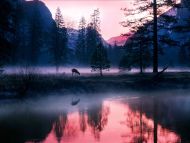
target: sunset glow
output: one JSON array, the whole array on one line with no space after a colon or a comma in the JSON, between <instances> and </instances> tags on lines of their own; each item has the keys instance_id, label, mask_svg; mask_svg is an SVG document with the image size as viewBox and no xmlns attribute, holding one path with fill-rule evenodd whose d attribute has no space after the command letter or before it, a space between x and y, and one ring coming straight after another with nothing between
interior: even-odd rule
<instances>
[{"instance_id":1,"label":"sunset glow","mask_svg":"<svg viewBox=\"0 0 190 143\"><path fill-rule=\"evenodd\" d=\"M154 126L153 119L147 118L145 114L142 114L142 119L143 125L142 130L142 134L139 133L141 128L140 123L140 112L136 112L131 110L129 106L116 101L117 102L109 101L105 101L102 108L97 115L101 116L100 125L103 126L103 130L98 130L96 124L98 124L95 119L93 124L89 124L91 119L85 111L83 115L78 114L79 112L72 113L67 115L67 121L60 115L59 120L60 129L56 129L55 122L52 126L52 130L47 137L42 143L56 143L57 141L61 143L84 143L90 142L109 143L124 142L129 143L134 142L138 139L142 138L145 142L149 143L153 143L154 136L153 132ZM163 143L175 143L180 142L180 137L176 134L158 124L158 142ZM85 132L81 131L81 124L85 124L86 128L84 131ZM58 131L60 134L60 140L57 139ZM83 116L83 122L79 119ZM32 142L26 142L29 143L34 143Z\"/></svg>"},{"instance_id":2,"label":"sunset glow","mask_svg":"<svg viewBox=\"0 0 190 143\"><path fill-rule=\"evenodd\" d=\"M89 1L85 0L79 0L81 1L75 0L42 0L50 10L52 14L52 15L54 19L55 11L58 6L61 10L64 17L65 21L69 27L70 26L76 28L78 27L78 22L83 15L88 23L90 19L90 16L92 13L94 9L99 8L100 12L101 25L101 33L102 35L106 40L114 36L118 36L126 32L126 28L123 28L120 24L120 23L123 19L124 16L122 10L121 12L121 8L126 7L129 5L130 1L128 0L102 0L104 1L96 0Z\"/></svg>"},{"instance_id":3,"label":"sunset glow","mask_svg":"<svg viewBox=\"0 0 190 143\"><path fill-rule=\"evenodd\" d=\"M90 0L92 1L83 0L77 1L79 0L42 0L50 10L52 14L53 18L54 18L57 7L61 9L63 16L67 26L69 27L78 28L78 23L81 17L85 17L87 24L90 20L90 15L92 14L93 10L99 8L100 12L100 18L101 22L100 26L101 30L101 33L104 39L107 40L112 37L117 36L118 36L127 32L128 32L128 29L121 26L120 22L126 19L121 8L124 8L132 6L133 0L102 0L104 1L96 0ZM145 15L146 14L141 14L138 16L136 15L135 17L141 17ZM167 8L163 8L163 11L167 11L169 9Z\"/></svg>"}]
</instances>

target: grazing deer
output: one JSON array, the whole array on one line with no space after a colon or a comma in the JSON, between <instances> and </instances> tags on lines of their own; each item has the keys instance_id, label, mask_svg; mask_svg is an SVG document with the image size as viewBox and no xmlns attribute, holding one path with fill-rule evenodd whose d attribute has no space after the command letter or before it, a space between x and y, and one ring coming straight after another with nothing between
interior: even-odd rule
<instances>
[{"instance_id":1,"label":"grazing deer","mask_svg":"<svg viewBox=\"0 0 190 143\"><path fill-rule=\"evenodd\" d=\"M77 69L73 68L72 71L72 76L76 75L80 75L80 73Z\"/></svg>"}]
</instances>

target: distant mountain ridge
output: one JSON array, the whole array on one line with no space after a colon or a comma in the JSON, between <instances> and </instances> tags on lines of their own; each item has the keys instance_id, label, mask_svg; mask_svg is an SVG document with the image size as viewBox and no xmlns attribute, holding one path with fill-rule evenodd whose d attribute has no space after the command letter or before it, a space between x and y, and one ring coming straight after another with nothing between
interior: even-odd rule
<instances>
[{"instance_id":1,"label":"distant mountain ridge","mask_svg":"<svg viewBox=\"0 0 190 143\"><path fill-rule=\"evenodd\" d=\"M123 35L119 36L111 37L111 38L107 40L107 43L113 46L115 45L115 44L119 46L123 46L127 40L129 38L126 36L121 36Z\"/></svg>"}]
</instances>

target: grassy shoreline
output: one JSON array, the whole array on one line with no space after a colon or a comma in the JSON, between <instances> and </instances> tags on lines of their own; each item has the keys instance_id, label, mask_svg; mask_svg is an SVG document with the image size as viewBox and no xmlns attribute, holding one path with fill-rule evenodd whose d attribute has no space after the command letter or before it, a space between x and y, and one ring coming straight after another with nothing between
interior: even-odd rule
<instances>
[{"instance_id":1,"label":"grassy shoreline","mask_svg":"<svg viewBox=\"0 0 190 143\"><path fill-rule=\"evenodd\" d=\"M41 93L56 92L62 92L63 94L70 93L75 93L73 94L82 93L96 93L112 91L150 91L159 90L182 89L190 89L190 73L186 72L180 73L176 73L165 73L158 78L154 78L155 74L151 73L140 74L110 75L106 75L102 77L98 76L79 76L77 77L65 76L61 74L42 75L36 74L16 75L0 75L0 97L3 97L5 93L9 92L19 97L26 96L31 93L38 93L43 92Z\"/></svg>"}]
</instances>

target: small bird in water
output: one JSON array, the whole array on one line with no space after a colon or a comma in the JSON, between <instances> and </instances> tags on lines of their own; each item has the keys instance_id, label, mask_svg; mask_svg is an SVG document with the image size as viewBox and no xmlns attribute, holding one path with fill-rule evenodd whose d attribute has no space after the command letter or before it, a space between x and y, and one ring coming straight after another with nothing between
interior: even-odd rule
<instances>
[{"instance_id":1,"label":"small bird in water","mask_svg":"<svg viewBox=\"0 0 190 143\"><path fill-rule=\"evenodd\" d=\"M76 99L78 100L72 100L71 105L73 106L77 105L80 101L80 99Z\"/></svg>"}]
</instances>

